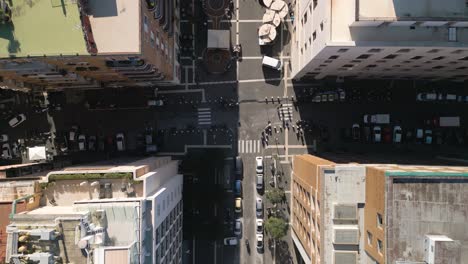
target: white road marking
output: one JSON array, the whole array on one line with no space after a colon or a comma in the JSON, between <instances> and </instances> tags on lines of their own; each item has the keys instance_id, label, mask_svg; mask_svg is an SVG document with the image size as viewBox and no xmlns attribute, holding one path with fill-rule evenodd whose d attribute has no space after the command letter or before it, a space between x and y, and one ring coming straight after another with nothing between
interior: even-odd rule
<instances>
[{"instance_id":1,"label":"white road marking","mask_svg":"<svg viewBox=\"0 0 468 264\"><path fill-rule=\"evenodd\" d=\"M238 140L238 153L260 153L261 151L261 141L259 140Z\"/></svg>"},{"instance_id":2,"label":"white road marking","mask_svg":"<svg viewBox=\"0 0 468 264\"><path fill-rule=\"evenodd\" d=\"M203 144L206 145L207 145L207 131L205 128L203 131Z\"/></svg>"},{"instance_id":3,"label":"white road marking","mask_svg":"<svg viewBox=\"0 0 468 264\"><path fill-rule=\"evenodd\" d=\"M211 125L211 109L209 108L198 108L198 124L199 126L206 125ZM204 144L206 145L206 141Z\"/></svg>"}]
</instances>

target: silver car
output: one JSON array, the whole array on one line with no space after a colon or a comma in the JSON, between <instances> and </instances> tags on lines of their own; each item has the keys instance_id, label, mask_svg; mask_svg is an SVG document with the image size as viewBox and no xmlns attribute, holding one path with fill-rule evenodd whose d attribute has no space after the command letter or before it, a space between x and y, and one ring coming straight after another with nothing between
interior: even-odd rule
<instances>
[{"instance_id":1,"label":"silver car","mask_svg":"<svg viewBox=\"0 0 468 264\"><path fill-rule=\"evenodd\" d=\"M261 198L257 198L256 201L256 214L257 218L262 218L263 216L263 203Z\"/></svg>"},{"instance_id":2,"label":"silver car","mask_svg":"<svg viewBox=\"0 0 468 264\"><path fill-rule=\"evenodd\" d=\"M242 233L242 224L241 219L236 219L234 227L234 234L238 236L240 236Z\"/></svg>"}]
</instances>

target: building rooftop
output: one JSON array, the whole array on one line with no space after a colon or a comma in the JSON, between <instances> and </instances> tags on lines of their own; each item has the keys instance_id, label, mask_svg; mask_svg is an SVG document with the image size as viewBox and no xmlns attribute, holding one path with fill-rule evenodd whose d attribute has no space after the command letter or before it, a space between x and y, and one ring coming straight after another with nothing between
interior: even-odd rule
<instances>
[{"instance_id":1,"label":"building rooftop","mask_svg":"<svg viewBox=\"0 0 468 264\"><path fill-rule=\"evenodd\" d=\"M5 57L14 56L18 57L52 55L57 55L88 54L82 27L78 5L76 1L66 0L37 0L33 1L27 0L16 0L14 1L9 1L12 12L11 18L13 22L9 23L0 24L0 57Z\"/></svg>"},{"instance_id":2,"label":"building rooftop","mask_svg":"<svg viewBox=\"0 0 468 264\"><path fill-rule=\"evenodd\" d=\"M356 3L359 8L359 20L432 20L463 19L468 19L468 7L465 0L447 0L443 1L437 0L413 0L409 1L405 0L357 0Z\"/></svg>"},{"instance_id":3,"label":"building rooftop","mask_svg":"<svg viewBox=\"0 0 468 264\"><path fill-rule=\"evenodd\" d=\"M99 54L114 53L140 53L140 1L130 0L114 0L110 1L96 0L88 0L88 12L95 43Z\"/></svg>"}]
</instances>

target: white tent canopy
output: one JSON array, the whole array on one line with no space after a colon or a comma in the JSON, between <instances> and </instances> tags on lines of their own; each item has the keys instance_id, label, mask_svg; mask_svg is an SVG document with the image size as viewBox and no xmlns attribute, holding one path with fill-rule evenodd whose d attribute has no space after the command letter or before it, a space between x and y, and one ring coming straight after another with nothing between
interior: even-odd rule
<instances>
[{"instance_id":1,"label":"white tent canopy","mask_svg":"<svg viewBox=\"0 0 468 264\"><path fill-rule=\"evenodd\" d=\"M44 146L39 146L35 147L29 147L28 150L28 154L29 160L44 160L47 158L46 153L46 147Z\"/></svg>"},{"instance_id":2,"label":"white tent canopy","mask_svg":"<svg viewBox=\"0 0 468 264\"><path fill-rule=\"evenodd\" d=\"M230 34L229 30L208 30L208 43L207 48L230 49Z\"/></svg>"}]
</instances>

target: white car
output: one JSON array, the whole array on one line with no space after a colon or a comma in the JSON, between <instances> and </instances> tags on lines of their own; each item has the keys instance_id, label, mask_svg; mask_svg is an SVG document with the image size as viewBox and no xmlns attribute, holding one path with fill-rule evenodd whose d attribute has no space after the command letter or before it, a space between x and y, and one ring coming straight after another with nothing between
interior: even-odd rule
<instances>
[{"instance_id":1,"label":"white car","mask_svg":"<svg viewBox=\"0 0 468 264\"><path fill-rule=\"evenodd\" d=\"M229 246L234 246L238 245L238 238L236 237L226 237L228 238L224 238L224 245Z\"/></svg>"},{"instance_id":2,"label":"white car","mask_svg":"<svg viewBox=\"0 0 468 264\"><path fill-rule=\"evenodd\" d=\"M401 143L402 137L402 130L400 126L395 126L393 130L393 142L396 143Z\"/></svg>"},{"instance_id":3,"label":"white car","mask_svg":"<svg viewBox=\"0 0 468 264\"><path fill-rule=\"evenodd\" d=\"M419 101L433 101L437 100L438 97L436 93L418 93L416 97L416 100Z\"/></svg>"},{"instance_id":4,"label":"white car","mask_svg":"<svg viewBox=\"0 0 468 264\"><path fill-rule=\"evenodd\" d=\"M242 233L242 223L241 219L236 219L234 227L234 234L238 236L240 236Z\"/></svg>"},{"instance_id":5,"label":"white car","mask_svg":"<svg viewBox=\"0 0 468 264\"><path fill-rule=\"evenodd\" d=\"M69 140L71 141L75 141L76 139L76 135L78 131L78 126L72 126L72 127L69 133Z\"/></svg>"},{"instance_id":6,"label":"white car","mask_svg":"<svg viewBox=\"0 0 468 264\"><path fill-rule=\"evenodd\" d=\"M86 150L86 136L82 134L80 136L79 134L78 141L78 146L80 151L82 151Z\"/></svg>"},{"instance_id":7,"label":"white car","mask_svg":"<svg viewBox=\"0 0 468 264\"><path fill-rule=\"evenodd\" d=\"M256 222L256 230L257 234L263 234L263 223L264 223L262 219L257 219Z\"/></svg>"},{"instance_id":8,"label":"white car","mask_svg":"<svg viewBox=\"0 0 468 264\"><path fill-rule=\"evenodd\" d=\"M26 116L24 114L20 114L14 117L9 121L9 125L12 127L16 127L17 126L26 120Z\"/></svg>"},{"instance_id":9,"label":"white car","mask_svg":"<svg viewBox=\"0 0 468 264\"><path fill-rule=\"evenodd\" d=\"M0 137L0 142L7 142L9 138L8 139L8 135L4 134L1 134Z\"/></svg>"},{"instance_id":10,"label":"white car","mask_svg":"<svg viewBox=\"0 0 468 264\"><path fill-rule=\"evenodd\" d=\"M262 250L264 245L263 240L263 234L256 234L257 243L256 247L258 250Z\"/></svg>"},{"instance_id":11,"label":"white car","mask_svg":"<svg viewBox=\"0 0 468 264\"><path fill-rule=\"evenodd\" d=\"M123 133L118 133L116 136L116 140L117 150L120 151L124 151L125 149L125 138Z\"/></svg>"},{"instance_id":12,"label":"white car","mask_svg":"<svg viewBox=\"0 0 468 264\"><path fill-rule=\"evenodd\" d=\"M264 170L263 163L263 157L256 157L256 170L257 174L263 174Z\"/></svg>"},{"instance_id":13,"label":"white car","mask_svg":"<svg viewBox=\"0 0 468 264\"><path fill-rule=\"evenodd\" d=\"M373 129L374 138L374 142L381 142L381 130L380 126L375 126Z\"/></svg>"},{"instance_id":14,"label":"white car","mask_svg":"<svg viewBox=\"0 0 468 264\"><path fill-rule=\"evenodd\" d=\"M11 151L10 147L8 143L4 143L2 146L2 158L6 159L10 159L12 158Z\"/></svg>"},{"instance_id":15,"label":"white car","mask_svg":"<svg viewBox=\"0 0 468 264\"><path fill-rule=\"evenodd\" d=\"M263 174L257 174L256 179L256 189L258 190L262 190L263 188Z\"/></svg>"},{"instance_id":16,"label":"white car","mask_svg":"<svg viewBox=\"0 0 468 264\"><path fill-rule=\"evenodd\" d=\"M257 198L256 201L256 214L257 218L261 218L263 215L263 203L261 198Z\"/></svg>"}]
</instances>

